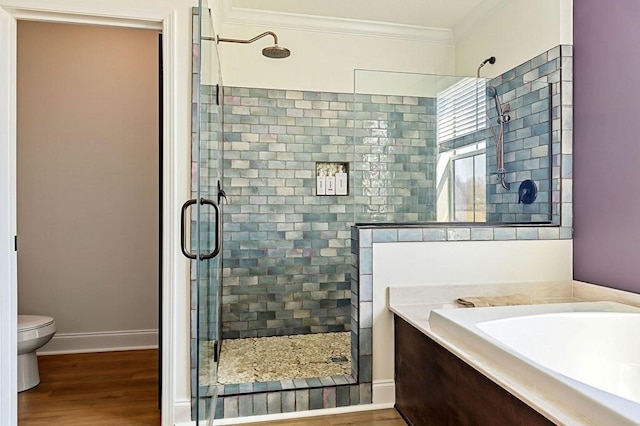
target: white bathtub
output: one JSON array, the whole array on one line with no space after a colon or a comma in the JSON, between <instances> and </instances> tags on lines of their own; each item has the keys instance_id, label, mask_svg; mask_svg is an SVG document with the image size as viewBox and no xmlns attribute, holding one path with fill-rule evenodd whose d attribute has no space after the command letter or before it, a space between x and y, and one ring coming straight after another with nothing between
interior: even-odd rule
<instances>
[{"instance_id":1,"label":"white bathtub","mask_svg":"<svg viewBox=\"0 0 640 426\"><path fill-rule=\"evenodd\" d=\"M575 303L460 309L440 309L432 311L429 318L430 327L436 333L458 341L478 353L491 358L539 390L546 397L579 413L587 423L611 426L640 425L640 309L612 302Z\"/></svg>"}]
</instances>

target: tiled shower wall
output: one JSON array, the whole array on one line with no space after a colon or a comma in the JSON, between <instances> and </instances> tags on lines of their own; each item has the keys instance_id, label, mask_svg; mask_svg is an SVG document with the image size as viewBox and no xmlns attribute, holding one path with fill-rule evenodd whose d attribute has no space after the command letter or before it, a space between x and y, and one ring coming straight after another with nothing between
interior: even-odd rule
<instances>
[{"instance_id":1,"label":"tiled shower wall","mask_svg":"<svg viewBox=\"0 0 640 426\"><path fill-rule=\"evenodd\" d=\"M572 51L571 46L557 46L487 82L487 84L496 87L502 104L509 104L511 120L505 124L504 153L506 179L510 184L509 191L501 187L495 173L497 161L494 139L490 130L484 129L446 143L447 149L485 140L487 144L487 222L492 224L543 222L560 223L560 167L562 161L567 161L570 157L561 157L561 141L563 137L570 141L572 132L565 130L571 127L570 110L571 105ZM518 203L518 190L520 183L531 178L536 184L539 192L535 203L527 205ZM496 121L497 113L492 99L487 99L487 115L497 133L498 128ZM562 116L568 122L562 123Z\"/></svg>"},{"instance_id":2,"label":"tiled shower wall","mask_svg":"<svg viewBox=\"0 0 640 426\"><path fill-rule=\"evenodd\" d=\"M495 142L493 138L487 138L487 221L491 223L528 222L552 221L559 224L560 207L559 203L560 187L559 174L560 166L561 110L563 104L561 98L562 79L561 64L571 60L571 52L566 48L559 46L545 52L487 82L496 88L503 105L509 103L512 120L505 124L504 145L504 160L507 173L506 179L510 184L510 190L506 190L499 184L495 175L496 167ZM526 205L518 203L518 190L520 183L527 179L532 179L536 184L539 192L535 203ZM488 117L496 129L496 110L489 99ZM565 80L571 78L570 74L564 73ZM552 142L557 149L552 151Z\"/></svg>"},{"instance_id":3,"label":"tiled shower wall","mask_svg":"<svg viewBox=\"0 0 640 426\"><path fill-rule=\"evenodd\" d=\"M223 338L229 338L348 331L350 327L349 227L353 221L352 197L334 196L320 197L315 195L316 161L348 162L350 158L347 118L347 104L335 94L226 87L225 92L225 189L231 202L225 208L225 238L223 258Z\"/></svg>"},{"instance_id":4,"label":"tiled shower wall","mask_svg":"<svg viewBox=\"0 0 640 426\"><path fill-rule=\"evenodd\" d=\"M382 215L389 221L428 221L434 219L435 129L432 100L424 98L359 95L354 102L353 94L225 87L225 111L224 184L230 203L224 207L225 223L223 309L223 338L282 335L350 330L351 314L350 227L356 222L378 221ZM316 196L316 162L350 162L349 196ZM400 188L389 190L391 181L400 183Z\"/></svg>"},{"instance_id":5,"label":"tiled shower wall","mask_svg":"<svg viewBox=\"0 0 640 426\"><path fill-rule=\"evenodd\" d=\"M356 94L354 118L355 138L354 184L355 188L355 223L381 222L390 223L415 222L431 222L436 220L436 169L437 155L436 132L436 99L432 98L407 96L389 96Z\"/></svg>"}]
</instances>

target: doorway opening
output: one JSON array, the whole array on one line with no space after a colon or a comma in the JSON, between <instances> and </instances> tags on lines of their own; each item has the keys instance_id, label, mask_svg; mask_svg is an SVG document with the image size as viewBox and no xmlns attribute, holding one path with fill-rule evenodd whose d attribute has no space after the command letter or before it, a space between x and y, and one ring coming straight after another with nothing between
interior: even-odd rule
<instances>
[{"instance_id":1,"label":"doorway opening","mask_svg":"<svg viewBox=\"0 0 640 426\"><path fill-rule=\"evenodd\" d=\"M157 357L160 268L157 248L161 243L160 195L162 190L157 177L162 174L161 160L160 88L158 31L100 26L89 26L19 20L18 25L17 149L18 229L20 249L18 256L18 313L49 315L56 320L57 336L41 350L49 354L112 352L154 348Z\"/></svg>"}]
</instances>

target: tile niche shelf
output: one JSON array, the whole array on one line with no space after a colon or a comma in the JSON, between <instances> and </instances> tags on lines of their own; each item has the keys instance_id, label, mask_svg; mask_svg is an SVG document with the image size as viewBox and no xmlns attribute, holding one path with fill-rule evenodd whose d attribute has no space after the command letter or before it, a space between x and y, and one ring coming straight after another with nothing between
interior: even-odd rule
<instances>
[{"instance_id":1,"label":"tile niche shelf","mask_svg":"<svg viewBox=\"0 0 640 426\"><path fill-rule=\"evenodd\" d=\"M316 196L345 196L349 195L348 187L349 177L349 162L316 162L316 169L315 173L316 179Z\"/></svg>"}]
</instances>

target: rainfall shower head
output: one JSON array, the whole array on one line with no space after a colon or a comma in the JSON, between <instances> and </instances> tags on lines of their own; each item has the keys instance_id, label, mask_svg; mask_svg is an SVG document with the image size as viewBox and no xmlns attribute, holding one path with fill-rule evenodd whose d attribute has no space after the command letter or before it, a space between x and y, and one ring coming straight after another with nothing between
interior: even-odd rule
<instances>
[{"instance_id":1,"label":"rainfall shower head","mask_svg":"<svg viewBox=\"0 0 640 426\"><path fill-rule=\"evenodd\" d=\"M274 46L266 47L261 51L264 57L277 59L289 57L291 53L289 49L279 46L276 43Z\"/></svg>"},{"instance_id":2,"label":"rainfall shower head","mask_svg":"<svg viewBox=\"0 0 640 426\"><path fill-rule=\"evenodd\" d=\"M289 49L282 47L278 45L278 40L277 36L274 32L268 31L263 33L262 33L251 39L246 40L240 39L222 38L218 36L217 41L218 43L222 42L226 42L248 44L252 43L263 37L270 35L274 38L274 45L263 49L262 53L265 57L277 59L289 57L291 53Z\"/></svg>"}]
</instances>

